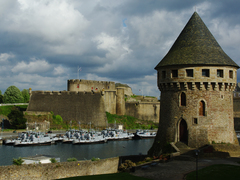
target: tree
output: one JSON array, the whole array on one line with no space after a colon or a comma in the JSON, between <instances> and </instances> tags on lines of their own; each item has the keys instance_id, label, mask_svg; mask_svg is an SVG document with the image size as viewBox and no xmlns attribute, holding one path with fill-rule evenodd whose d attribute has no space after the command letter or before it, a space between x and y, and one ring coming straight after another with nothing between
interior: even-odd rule
<instances>
[{"instance_id":1,"label":"tree","mask_svg":"<svg viewBox=\"0 0 240 180\"><path fill-rule=\"evenodd\" d=\"M19 110L14 106L11 111L8 115L8 117L10 121L11 127L14 129L25 129L26 127L26 120L27 122L26 118L24 118L23 112L22 112Z\"/></svg>"},{"instance_id":2,"label":"tree","mask_svg":"<svg viewBox=\"0 0 240 180\"><path fill-rule=\"evenodd\" d=\"M24 101L21 91L15 86L12 86L8 87L4 94L3 101L5 103L20 103L24 102Z\"/></svg>"},{"instance_id":3,"label":"tree","mask_svg":"<svg viewBox=\"0 0 240 180\"><path fill-rule=\"evenodd\" d=\"M21 91L24 101L24 103L28 103L29 102L30 94L29 96L29 91L27 89L23 89L22 92Z\"/></svg>"},{"instance_id":4,"label":"tree","mask_svg":"<svg viewBox=\"0 0 240 180\"><path fill-rule=\"evenodd\" d=\"M0 92L0 103L3 103L3 97L1 89Z\"/></svg>"}]
</instances>

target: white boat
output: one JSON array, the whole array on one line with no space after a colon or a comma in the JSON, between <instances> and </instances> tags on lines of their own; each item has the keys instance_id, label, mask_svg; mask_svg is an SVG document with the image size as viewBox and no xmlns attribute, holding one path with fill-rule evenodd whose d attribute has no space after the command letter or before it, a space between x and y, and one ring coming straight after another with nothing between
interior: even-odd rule
<instances>
[{"instance_id":1,"label":"white boat","mask_svg":"<svg viewBox=\"0 0 240 180\"><path fill-rule=\"evenodd\" d=\"M157 133L155 132L151 132L148 130L137 130L135 134L134 139L142 139L151 138L155 138Z\"/></svg>"}]
</instances>

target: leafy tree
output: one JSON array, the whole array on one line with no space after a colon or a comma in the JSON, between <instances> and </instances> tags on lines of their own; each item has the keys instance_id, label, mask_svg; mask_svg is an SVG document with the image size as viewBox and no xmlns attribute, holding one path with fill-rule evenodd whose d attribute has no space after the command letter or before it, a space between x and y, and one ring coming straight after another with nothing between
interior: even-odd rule
<instances>
[{"instance_id":1,"label":"leafy tree","mask_svg":"<svg viewBox=\"0 0 240 180\"><path fill-rule=\"evenodd\" d=\"M12 128L17 129L25 129L26 127L26 120L27 122L26 118L24 118L23 112L19 110L14 106L11 111L8 115L9 120L10 118L10 123L12 127Z\"/></svg>"},{"instance_id":2,"label":"leafy tree","mask_svg":"<svg viewBox=\"0 0 240 180\"><path fill-rule=\"evenodd\" d=\"M8 87L4 94L3 101L5 103L20 103L24 102L24 101L21 91L15 86L12 86Z\"/></svg>"},{"instance_id":3,"label":"leafy tree","mask_svg":"<svg viewBox=\"0 0 240 180\"><path fill-rule=\"evenodd\" d=\"M0 103L3 103L3 97L1 89L0 92Z\"/></svg>"},{"instance_id":4,"label":"leafy tree","mask_svg":"<svg viewBox=\"0 0 240 180\"><path fill-rule=\"evenodd\" d=\"M27 89L23 89L22 92L21 91L24 101L24 103L28 103L29 102L30 94L29 96L29 91Z\"/></svg>"}]
</instances>

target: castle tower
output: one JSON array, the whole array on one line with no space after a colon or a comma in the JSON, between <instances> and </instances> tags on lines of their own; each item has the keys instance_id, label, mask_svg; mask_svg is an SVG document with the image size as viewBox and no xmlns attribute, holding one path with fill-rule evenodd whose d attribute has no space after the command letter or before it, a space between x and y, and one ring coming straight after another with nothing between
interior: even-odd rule
<instances>
[{"instance_id":1,"label":"castle tower","mask_svg":"<svg viewBox=\"0 0 240 180\"><path fill-rule=\"evenodd\" d=\"M234 130L233 111L233 91L236 85L237 71L239 67L222 49L199 16L195 11L192 16L167 54L159 63L155 68L158 73L158 87L161 92L159 129L153 145L149 151L149 155L158 155L167 143L181 141L192 147L199 147L206 144L213 143L236 143L237 138Z\"/></svg>"}]
</instances>

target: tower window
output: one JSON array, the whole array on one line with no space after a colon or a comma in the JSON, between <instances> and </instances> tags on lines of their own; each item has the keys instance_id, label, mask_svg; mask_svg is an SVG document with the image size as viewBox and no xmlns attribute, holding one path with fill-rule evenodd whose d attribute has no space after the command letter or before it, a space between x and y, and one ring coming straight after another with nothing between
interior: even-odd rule
<instances>
[{"instance_id":1,"label":"tower window","mask_svg":"<svg viewBox=\"0 0 240 180\"><path fill-rule=\"evenodd\" d=\"M178 70L172 70L172 77L178 77Z\"/></svg>"},{"instance_id":2,"label":"tower window","mask_svg":"<svg viewBox=\"0 0 240 180\"><path fill-rule=\"evenodd\" d=\"M229 78L233 78L233 71L231 70L229 70Z\"/></svg>"},{"instance_id":3,"label":"tower window","mask_svg":"<svg viewBox=\"0 0 240 180\"><path fill-rule=\"evenodd\" d=\"M186 69L186 73L187 77L193 77L193 69Z\"/></svg>"},{"instance_id":4,"label":"tower window","mask_svg":"<svg viewBox=\"0 0 240 180\"><path fill-rule=\"evenodd\" d=\"M183 91L181 94L181 98L180 102L181 106L186 106L186 95Z\"/></svg>"},{"instance_id":5,"label":"tower window","mask_svg":"<svg viewBox=\"0 0 240 180\"><path fill-rule=\"evenodd\" d=\"M219 77L223 78L223 70L219 70L218 68L217 73L217 77Z\"/></svg>"},{"instance_id":6,"label":"tower window","mask_svg":"<svg viewBox=\"0 0 240 180\"><path fill-rule=\"evenodd\" d=\"M197 125L198 123L198 119L197 118L193 118L193 124Z\"/></svg>"},{"instance_id":7,"label":"tower window","mask_svg":"<svg viewBox=\"0 0 240 180\"><path fill-rule=\"evenodd\" d=\"M205 102L204 101L200 101L199 104L199 116L205 116Z\"/></svg>"},{"instance_id":8,"label":"tower window","mask_svg":"<svg viewBox=\"0 0 240 180\"><path fill-rule=\"evenodd\" d=\"M162 71L162 79L165 79L166 77L166 71Z\"/></svg>"},{"instance_id":9,"label":"tower window","mask_svg":"<svg viewBox=\"0 0 240 180\"><path fill-rule=\"evenodd\" d=\"M202 76L205 77L209 77L209 69L202 69Z\"/></svg>"}]
</instances>

